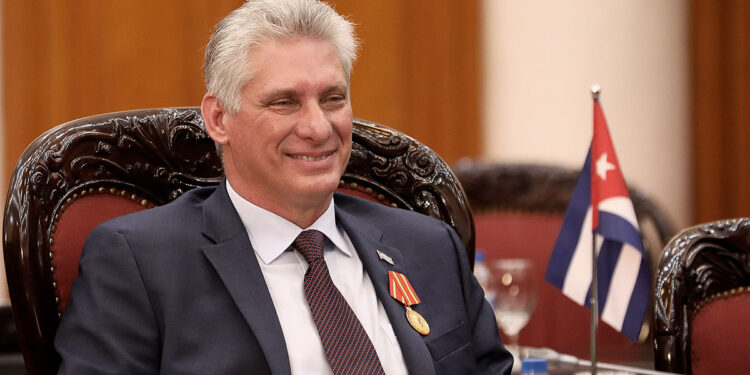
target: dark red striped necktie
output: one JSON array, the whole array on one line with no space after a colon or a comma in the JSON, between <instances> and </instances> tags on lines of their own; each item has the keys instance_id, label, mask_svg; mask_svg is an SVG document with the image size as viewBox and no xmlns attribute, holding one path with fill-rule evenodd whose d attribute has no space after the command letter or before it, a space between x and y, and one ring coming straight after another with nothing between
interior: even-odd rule
<instances>
[{"instance_id":1,"label":"dark red striped necktie","mask_svg":"<svg viewBox=\"0 0 750 375\"><path fill-rule=\"evenodd\" d=\"M323 254L323 246L326 238L321 232L314 230L308 230L301 233L295 240L293 244L294 248L302 254L309 266L304 278L304 291L328 361L334 374L339 375L364 374L384 374L376 352L367 334L354 313L332 281Z\"/></svg>"}]
</instances>

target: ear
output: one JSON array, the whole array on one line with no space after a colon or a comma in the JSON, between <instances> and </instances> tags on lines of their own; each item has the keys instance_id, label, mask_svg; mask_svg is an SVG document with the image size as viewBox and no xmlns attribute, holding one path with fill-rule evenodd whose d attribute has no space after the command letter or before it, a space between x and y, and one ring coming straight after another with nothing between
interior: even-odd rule
<instances>
[{"instance_id":1,"label":"ear","mask_svg":"<svg viewBox=\"0 0 750 375\"><path fill-rule=\"evenodd\" d=\"M226 121L229 114L224 108L214 94L207 93L203 98L201 104L201 113L203 118L205 129L209 136L217 143L225 146L228 142L227 126Z\"/></svg>"}]
</instances>

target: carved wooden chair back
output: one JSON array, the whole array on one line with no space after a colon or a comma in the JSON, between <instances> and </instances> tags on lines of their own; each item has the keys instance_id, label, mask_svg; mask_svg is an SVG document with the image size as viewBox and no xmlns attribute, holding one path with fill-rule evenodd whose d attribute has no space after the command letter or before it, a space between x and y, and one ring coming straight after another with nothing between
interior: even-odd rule
<instances>
[{"instance_id":1,"label":"carved wooden chair back","mask_svg":"<svg viewBox=\"0 0 750 375\"><path fill-rule=\"evenodd\" d=\"M488 265L497 258L528 258L534 262L539 296L537 307L526 327L521 331L520 340L521 345L551 347L557 350L585 358L589 358L589 334L590 323L588 310L576 304L544 280L546 267L579 175L579 171L548 165L485 163L463 161L454 166L454 171L463 185L472 207L476 229L477 248L486 251ZM661 250L674 232L672 225L663 212L640 190L631 188L630 193L644 238L644 243L652 261L652 269ZM650 354L644 337L639 345L633 345L626 337L605 324L599 324L600 359L604 360L632 356L635 360Z\"/></svg>"},{"instance_id":2,"label":"carved wooden chair back","mask_svg":"<svg viewBox=\"0 0 750 375\"><path fill-rule=\"evenodd\" d=\"M750 343L748 339L750 335L750 217L711 222L685 229L673 238L666 247L659 266L654 294L654 332L655 366L657 370L691 374L716 374L745 373L750 365Z\"/></svg>"},{"instance_id":3,"label":"carved wooden chair back","mask_svg":"<svg viewBox=\"0 0 750 375\"><path fill-rule=\"evenodd\" d=\"M222 178L222 167L213 142L203 130L202 119L198 108L172 108L111 113L75 120L52 129L35 140L20 158L13 173L7 198L4 221L4 253L13 310L28 374L54 374L59 366L59 357L53 348L53 340L59 320L69 296L71 284L77 275L77 265L85 238L94 226L110 218L164 204L195 187L217 184ZM413 139L392 129L366 121L355 120L353 126L353 149L349 164L339 186L341 191L394 206L416 211L445 221L456 230L473 259L474 235L472 216L461 186L447 165L432 151Z\"/></svg>"}]
</instances>

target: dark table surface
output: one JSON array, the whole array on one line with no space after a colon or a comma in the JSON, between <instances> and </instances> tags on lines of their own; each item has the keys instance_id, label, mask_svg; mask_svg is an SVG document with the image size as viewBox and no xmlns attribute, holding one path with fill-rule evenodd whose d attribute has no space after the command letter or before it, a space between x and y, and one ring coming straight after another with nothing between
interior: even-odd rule
<instances>
[{"instance_id":1,"label":"dark table surface","mask_svg":"<svg viewBox=\"0 0 750 375\"><path fill-rule=\"evenodd\" d=\"M23 358L21 353L0 353L0 374L5 375L26 375Z\"/></svg>"}]
</instances>

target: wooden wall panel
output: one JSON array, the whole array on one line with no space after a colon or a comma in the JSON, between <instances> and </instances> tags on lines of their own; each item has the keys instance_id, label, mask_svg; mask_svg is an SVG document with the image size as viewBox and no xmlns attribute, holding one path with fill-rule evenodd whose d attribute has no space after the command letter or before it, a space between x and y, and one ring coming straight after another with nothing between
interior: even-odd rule
<instances>
[{"instance_id":1,"label":"wooden wall panel","mask_svg":"<svg viewBox=\"0 0 750 375\"><path fill-rule=\"evenodd\" d=\"M428 145L450 163L464 156L475 157L481 153L480 144L481 127L479 122L480 106L479 0L458 1L448 0L386 0L372 1L350 0L335 0L331 2L341 14L347 15L357 26L358 35L363 42L360 58L355 65L352 80L352 94L355 116L388 125L398 129Z\"/></svg>"},{"instance_id":2,"label":"wooden wall panel","mask_svg":"<svg viewBox=\"0 0 750 375\"><path fill-rule=\"evenodd\" d=\"M3 1L4 122L6 149L4 159L8 176L18 156L33 139L52 126L76 118L104 112L149 107L198 105L204 92L202 73L203 48L215 23L229 11L241 4L242 0L218 0L207 2L202 0L124 1L77 0L73 1Z\"/></svg>"},{"instance_id":3,"label":"wooden wall panel","mask_svg":"<svg viewBox=\"0 0 750 375\"><path fill-rule=\"evenodd\" d=\"M692 91L693 125L695 220L699 222L750 215L750 131L750 42L750 5L743 0L716 2L695 1L691 3L692 63L693 87Z\"/></svg>"},{"instance_id":4,"label":"wooden wall panel","mask_svg":"<svg viewBox=\"0 0 750 375\"><path fill-rule=\"evenodd\" d=\"M201 69L203 47L215 22L240 4L242 0L224 0L207 2L203 0L125 1L80 0L74 1L26 2L5 0L3 4L3 22L5 137L7 145L4 160L8 176L17 158L30 141L54 125L83 116L117 110L151 107L198 105L204 90ZM426 143L451 163L462 156L477 156L479 142L478 1L383 0L379 1L338 0L330 2L355 22L364 47L354 70L353 93L355 116L392 126Z\"/></svg>"}]
</instances>

